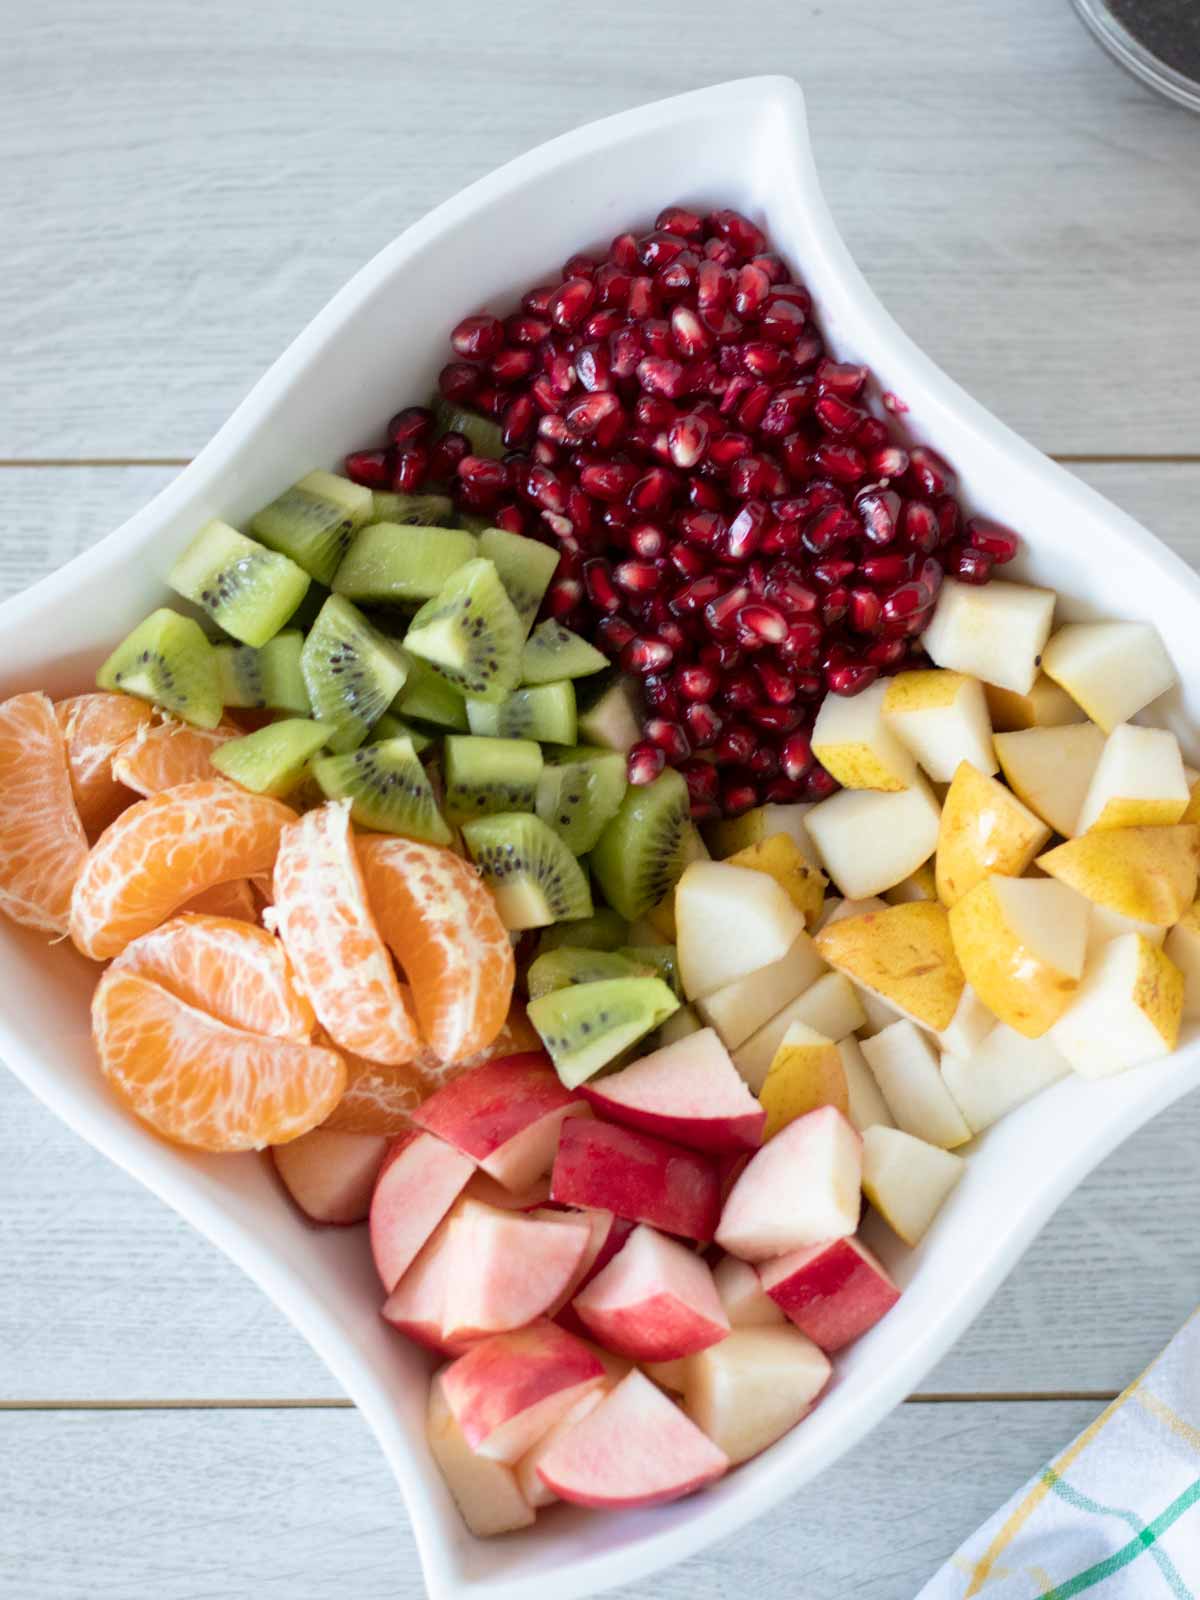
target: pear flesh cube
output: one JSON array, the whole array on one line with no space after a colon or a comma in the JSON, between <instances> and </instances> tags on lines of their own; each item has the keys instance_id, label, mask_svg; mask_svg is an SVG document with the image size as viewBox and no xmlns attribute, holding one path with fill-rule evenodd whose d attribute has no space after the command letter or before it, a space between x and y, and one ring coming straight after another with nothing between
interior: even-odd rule
<instances>
[{"instance_id":1,"label":"pear flesh cube","mask_svg":"<svg viewBox=\"0 0 1200 1600\"><path fill-rule=\"evenodd\" d=\"M1176 684L1177 677L1156 628L1146 623L1112 621L1068 624L1057 631L1044 650L1043 670L1070 695L1106 733L1129 719Z\"/></svg>"},{"instance_id":2,"label":"pear flesh cube","mask_svg":"<svg viewBox=\"0 0 1200 1600\"><path fill-rule=\"evenodd\" d=\"M506 1464L477 1455L466 1441L446 1400L440 1378L436 1376L431 1383L427 1420L427 1437L431 1452L470 1532L478 1537L487 1537L527 1527L533 1524L536 1514L521 1492L514 1471Z\"/></svg>"},{"instance_id":3,"label":"pear flesh cube","mask_svg":"<svg viewBox=\"0 0 1200 1600\"><path fill-rule=\"evenodd\" d=\"M781 1325L785 1322L784 1314L763 1289L758 1273L752 1265L734 1256L724 1255L713 1270L713 1280L731 1328L756 1327Z\"/></svg>"},{"instance_id":4,"label":"pear flesh cube","mask_svg":"<svg viewBox=\"0 0 1200 1600\"><path fill-rule=\"evenodd\" d=\"M985 694L993 729L998 733L1037 727L1051 727L1083 722L1086 718L1084 711L1063 689L1044 674L1040 672L1028 694L1022 695L991 685L985 685Z\"/></svg>"},{"instance_id":5,"label":"pear flesh cube","mask_svg":"<svg viewBox=\"0 0 1200 1600\"><path fill-rule=\"evenodd\" d=\"M1190 1020L1200 1018L1200 904L1194 904L1166 936L1165 953L1182 974L1184 982L1183 1017Z\"/></svg>"},{"instance_id":6,"label":"pear flesh cube","mask_svg":"<svg viewBox=\"0 0 1200 1600\"><path fill-rule=\"evenodd\" d=\"M1196 898L1198 861L1200 857L1200 829L1194 823L1157 827L1135 827L1095 830L1056 847L1038 858L1037 865L1050 876L1076 890L1088 900L1127 917L1167 928L1179 920Z\"/></svg>"},{"instance_id":7,"label":"pear flesh cube","mask_svg":"<svg viewBox=\"0 0 1200 1600\"><path fill-rule=\"evenodd\" d=\"M1119 723L1109 735L1081 807L1075 832L1082 834L1094 828L1104 829L1137 826L1171 825L1180 822L1189 804L1189 792L1178 742L1173 733L1160 729Z\"/></svg>"},{"instance_id":8,"label":"pear flesh cube","mask_svg":"<svg viewBox=\"0 0 1200 1600\"><path fill-rule=\"evenodd\" d=\"M940 1208L967 1168L963 1158L897 1129L871 1127L863 1135L863 1191L869 1201L898 1236L911 1246L916 1246L924 1236Z\"/></svg>"},{"instance_id":9,"label":"pear flesh cube","mask_svg":"<svg viewBox=\"0 0 1200 1600\"><path fill-rule=\"evenodd\" d=\"M848 1105L847 1116L853 1126L861 1133L871 1125L895 1126L895 1121L863 1052L862 1043L852 1036L841 1041L837 1046L846 1080Z\"/></svg>"},{"instance_id":10,"label":"pear flesh cube","mask_svg":"<svg viewBox=\"0 0 1200 1600\"><path fill-rule=\"evenodd\" d=\"M927 1036L907 1020L899 1020L862 1045L864 1055L897 1125L904 1131L931 1144L950 1150L968 1141L973 1134L940 1073L938 1056Z\"/></svg>"},{"instance_id":11,"label":"pear flesh cube","mask_svg":"<svg viewBox=\"0 0 1200 1600\"><path fill-rule=\"evenodd\" d=\"M1003 785L964 760L955 773L942 806L935 869L937 896L949 908L992 872L1019 877L1050 838L1050 828Z\"/></svg>"},{"instance_id":12,"label":"pear flesh cube","mask_svg":"<svg viewBox=\"0 0 1200 1600\"><path fill-rule=\"evenodd\" d=\"M835 1352L862 1335L878 1322L900 1297L900 1291L876 1257L859 1239L847 1237L800 1249L762 1264L758 1270L763 1289L796 1327L827 1353Z\"/></svg>"},{"instance_id":13,"label":"pear flesh cube","mask_svg":"<svg viewBox=\"0 0 1200 1600\"><path fill-rule=\"evenodd\" d=\"M769 804L754 808L741 816L707 824L704 837L714 858L724 859L748 847L781 833L791 838L809 860L814 859L815 853L807 832L806 819L812 808L812 803Z\"/></svg>"},{"instance_id":14,"label":"pear flesh cube","mask_svg":"<svg viewBox=\"0 0 1200 1600\"><path fill-rule=\"evenodd\" d=\"M855 987L842 974L826 972L817 982L773 1017L732 1053L734 1065L753 1093L759 1093L786 1034L793 1025L800 1024L817 1032L836 1042L865 1024L866 1016Z\"/></svg>"},{"instance_id":15,"label":"pear flesh cube","mask_svg":"<svg viewBox=\"0 0 1200 1600\"><path fill-rule=\"evenodd\" d=\"M1034 1040L1026 1038L999 1022L969 1056L944 1055L941 1064L942 1077L974 1134L979 1134L1003 1116L1069 1074L1070 1067L1049 1036Z\"/></svg>"},{"instance_id":16,"label":"pear flesh cube","mask_svg":"<svg viewBox=\"0 0 1200 1600\"><path fill-rule=\"evenodd\" d=\"M1167 936L1167 928L1125 916L1104 906L1089 902L1088 940L1085 961L1085 967L1103 946L1113 939L1129 933L1139 933L1154 943L1161 946Z\"/></svg>"},{"instance_id":17,"label":"pear flesh cube","mask_svg":"<svg viewBox=\"0 0 1200 1600\"><path fill-rule=\"evenodd\" d=\"M863 898L877 895L911 875L935 852L941 813L927 784L917 775L909 787L893 794L864 790L843 790L816 805L808 816L808 829L824 868L846 897Z\"/></svg>"},{"instance_id":18,"label":"pear flesh cube","mask_svg":"<svg viewBox=\"0 0 1200 1600\"><path fill-rule=\"evenodd\" d=\"M983 1040L995 1025L995 1019L968 984L964 989L954 1016L946 1028L935 1033L934 1038L941 1051L961 1055L969 1055Z\"/></svg>"},{"instance_id":19,"label":"pear flesh cube","mask_svg":"<svg viewBox=\"0 0 1200 1600\"><path fill-rule=\"evenodd\" d=\"M977 885L951 909L949 916L954 945L965 976L990 1012L1028 1038L1044 1034L1071 1003L1084 968L1089 916L1087 901L1067 886L1047 878L1018 879L995 875Z\"/></svg>"},{"instance_id":20,"label":"pear flesh cube","mask_svg":"<svg viewBox=\"0 0 1200 1600\"><path fill-rule=\"evenodd\" d=\"M759 1094L759 1099L766 1113L764 1140L770 1140L785 1126L811 1111L825 1105L833 1106L844 1115L848 1114L849 1100L844 1068L836 1045L831 1039L800 1023L793 1023L786 1031Z\"/></svg>"},{"instance_id":21,"label":"pear flesh cube","mask_svg":"<svg viewBox=\"0 0 1200 1600\"><path fill-rule=\"evenodd\" d=\"M894 905L908 903L915 901L932 901L937 899L936 879L933 865L927 862L894 887L886 891L883 897L885 903Z\"/></svg>"},{"instance_id":22,"label":"pear flesh cube","mask_svg":"<svg viewBox=\"0 0 1200 1600\"><path fill-rule=\"evenodd\" d=\"M844 788L854 790L898 791L909 787L917 773L914 756L884 719L884 703L889 687L888 680L880 680L852 698L828 693L822 702L812 732L812 754Z\"/></svg>"},{"instance_id":23,"label":"pear flesh cube","mask_svg":"<svg viewBox=\"0 0 1200 1600\"><path fill-rule=\"evenodd\" d=\"M963 673L1022 695L1031 691L1051 627L1055 603L1053 591L995 580L982 588L947 579L942 586L932 620L922 637L922 645L936 666Z\"/></svg>"},{"instance_id":24,"label":"pear flesh cube","mask_svg":"<svg viewBox=\"0 0 1200 1600\"><path fill-rule=\"evenodd\" d=\"M375 1183L390 1141L383 1137L346 1133L319 1127L298 1138L270 1150L278 1174L299 1208L315 1222L337 1225L351 1225L365 1220L369 1215Z\"/></svg>"},{"instance_id":25,"label":"pear flesh cube","mask_svg":"<svg viewBox=\"0 0 1200 1600\"><path fill-rule=\"evenodd\" d=\"M731 1333L722 1343L688 1360L684 1376L684 1410L734 1465L749 1459L772 1445L806 1415L828 1381L832 1369L828 1358L816 1345L792 1327L742 1328Z\"/></svg>"},{"instance_id":26,"label":"pear flesh cube","mask_svg":"<svg viewBox=\"0 0 1200 1600\"><path fill-rule=\"evenodd\" d=\"M802 1246L852 1234L857 1228L860 1210L862 1139L843 1115L831 1107L823 1107L791 1123L751 1158L727 1197L715 1237L725 1250L748 1261L757 1262Z\"/></svg>"},{"instance_id":27,"label":"pear flesh cube","mask_svg":"<svg viewBox=\"0 0 1200 1600\"><path fill-rule=\"evenodd\" d=\"M699 861L688 866L676 886L675 907L680 978L687 998L693 1001L782 958L804 931L804 918L775 879L763 873L721 862Z\"/></svg>"},{"instance_id":28,"label":"pear flesh cube","mask_svg":"<svg viewBox=\"0 0 1200 1600\"><path fill-rule=\"evenodd\" d=\"M994 746L1004 775L1015 796L1057 833L1067 838L1075 836L1080 812L1104 747L1104 734L1094 723L1086 722L1068 726L1039 728L995 735Z\"/></svg>"},{"instance_id":29,"label":"pear flesh cube","mask_svg":"<svg viewBox=\"0 0 1200 1600\"><path fill-rule=\"evenodd\" d=\"M826 900L822 913L814 928L814 934L825 927L845 919L866 914L871 911L883 911L887 909L888 901L880 897L872 896L859 899L844 897L832 897ZM927 898L936 898L932 895Z\"/></svg>"},{"instance_id":30,"label":"pear flesh cube","mask_svg":"<svg viewBox=\"0 0 1200 1600\"><path fill-rule=\"evenodd\" d=\"M883 709L885 723L913 755L931 780L950 783L961 762L969 762L980 774L989 775L998 770L992 742L992 730L983 685L975 678L944 670L921 670L900 673L885 682L886 688Z\"/></svg>"},{"instance_id":31,"label":"pear flesh cube","mask_svg":"<svg viewBox=\"0 0 1200 1600\"><path fill-rule=\"evenodd\" d=\"M1183 1012L1184 976L1164 952L1136 933L1114 939L1102 949L1086 976L1073 1003L1051 1030L1052 1041L1078 1074L1091 1078L1107 1077L1169 1054L1176 1047Z\"/></svg>"},{"instance_id":32,"label":"pear flesh cube","mask_svg":"<svg viewBox=\"0 0 1200 1600\"><path fill-rule=\"evenodd\" d=\"M782 958L719 989L697 1001L696 1009L706 1024L715 1029L727 1049L734 1050L761 1027L812 986L817 979L828 970L807 933L802 932Z\"/></svg>"},{"instance_id":33,"label":"pear flesh cube","mask_svg":"<svg viewBox=\"0 0 1200 1600\"><path fill-rule=\"evenodd\" d=\"M634 1361L665 1362L692 1355L725 1337L730 1327L707 1264L689 1248L643 1224L633 1230L624 1246L574 1300L574 1310L592 1335L607 1348Z\"/></svg>"},{"instance_id":34,"label":"pear flesh cube","mask_svg":"<svg viewBox=\"0 0 1200 1600\"><path fill-rule=\"evenodd\" d=\"M827 925L816 937L817 949L834 968L880 996L903 1015L936 1033L949 1027L959 1007L965 982L951 935L949 917L945 907L937 903L909 902Z\"/></svg>"}]
</instances>

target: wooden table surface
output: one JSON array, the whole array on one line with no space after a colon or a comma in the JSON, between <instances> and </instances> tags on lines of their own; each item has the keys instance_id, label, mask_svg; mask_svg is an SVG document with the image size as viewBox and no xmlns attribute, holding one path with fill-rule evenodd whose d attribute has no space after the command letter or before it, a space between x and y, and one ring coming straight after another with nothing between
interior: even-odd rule
<instances>
[{"instance_id":1,"label":"wooden table surface","mask_svg":"<svg viewBox=\"0 0 1200 1600\"><path fill-rule=\"evenodd\" d=\"M8 9L0 24L0 212L5 219L0 299L0 593L13 592L70 557L149 498L207 438L279 350L363 260L427 208L496 164L577 123L698 85L765 71L794 73L808 90L816 151L833 207L866 274L909 332L978 398L1193 559L1200 556L1200 122L1152 98L1100 55L1063 0L762 1L750 8L702 0L514 0L422 7L382 0L238 1L46 0ZM418 1600L421 1581L394 1485L364 1425L290 1326L222 1256L65 1130L6 1074L0 1074L0 1596L5 1600L267 1600ZM917 1395L829 1474L735 1538L628 1595L715 1600L750 1582L857 1600L908 1600L961 1539L1149 1360L1199 1298L1200 1097L1134 1136L1067 1203L983 1316Z\"/></svg>"}]
</instances>

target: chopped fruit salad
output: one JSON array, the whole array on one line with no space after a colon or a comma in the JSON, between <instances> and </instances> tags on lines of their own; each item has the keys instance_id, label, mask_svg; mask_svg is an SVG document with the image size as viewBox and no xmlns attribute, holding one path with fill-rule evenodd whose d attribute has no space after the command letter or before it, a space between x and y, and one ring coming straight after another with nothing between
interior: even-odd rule
<instances>
[{"instance_id":1,"label":"chopped fruit salad","mask_svg":"<svg viewBox=\"0 0 1200 1600\"><path fill-rule=\"evenodd\" d=\"M284 489L241 530L217 520L198 530L167 576L177 598L138 624L80 693L55 705L34 687L0 705L0 910L97 963L92 1026L99 1069L128 1110L165 1139L210 1152L269 1151L284 1187L314 1224L367 1224L385 1322L430 1352L428 1445L473 1533L522 1529L556 1499L596 1508L655 1505L702 1488L800 1423L831 1378L831 1357L884 1318L901 1291L860 1235L864 1200L903 1244L916 1249L964 1170L966 1147L998 1118L1071 1073L1098 1078L1166 1056L1200 1006L1200 782L1171 731L1131 721L1176 682L1154 627L1124 620L1057 623L1052 591L990 578L1018 552L1014 533L959 508L952 469L928 447L899 439L865 370L827 355L806 292L747 218L669 207L647 235L621 234L602 260L580 254L506 318L478 313L458 323L436 401L393 416L385 441Z\"/></svg>"}]
</instances>

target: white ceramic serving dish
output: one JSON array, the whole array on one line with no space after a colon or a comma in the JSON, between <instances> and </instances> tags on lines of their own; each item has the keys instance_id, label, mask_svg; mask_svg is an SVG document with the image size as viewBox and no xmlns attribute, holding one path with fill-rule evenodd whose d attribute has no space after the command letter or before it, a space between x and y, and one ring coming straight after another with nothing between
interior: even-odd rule
<instances>
[{"instance_id":1,"label":"white ceramic serving dish","mask_svg":"<svg viewBox=\"0 0 1200 1600\"><path fill-rule=\"evenodd\" d=\"M813 170L800 89L788 79L766 77L716 86L603 121L545 145L479 182L407 231L358 274L291 346L197 459L141 513L69 566L0 608L0 695L41 685L58 694L81 689L114 640L163 598L163 576L180 545L213 514L237 523L305 471L373 440L389 413L432 390L453 322L485 304L499 309L575 251L652 220L667 201L737 206L761 224L811 290L834 352L869 363L884 389L902 398L913 436L931 441L957 467L968 503L1022 531L1028 542L1019 573L1074 596L1076 613L1153 619L1188 686L1164 711L1181 729L1200 722L1200 580L1152 536L984 412L915 348L874 298L838 236ZM992 1130L972 1152L966 1177L916 1253L881 1245L906 1292L887 1318L839 1360L836 1381L813 1415L778 1444L706 1493L664 1509L619 1515L554 1508L530 1532L482 1543L467 1535L423 1444L427 1360L379 1320L380 1293L362 1231L314 1230L289 1206L263 1158L192 1155L159 1142L123 1114L98 1078L88 1040L87 1005L96 970L69 949L0 923L0 1053L20 1078L73 1129L168 1202L245 1269L308 1338L371 1424L399 1482L434 1600L525 1600L532 1591L566 1600L644 1576L730 1533L794 1492L852 1446L913 1389L974 1318L1063 1197L1127 1135L1200 1082L1200 1050L1191 1038L1171 1060L1106 1083L1065 1082Z\"/></svg>"}]
</instances>

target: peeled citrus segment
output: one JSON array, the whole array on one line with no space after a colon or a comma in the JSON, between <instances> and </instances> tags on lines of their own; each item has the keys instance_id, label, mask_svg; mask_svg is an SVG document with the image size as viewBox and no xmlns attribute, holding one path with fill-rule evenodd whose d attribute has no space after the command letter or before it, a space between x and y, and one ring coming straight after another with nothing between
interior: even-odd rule
<instances>
[{"instance_id":1,"label":"peeled citrus segment","mask_svg":"<svg viewBox=\"0 0 1200 1600\"><path fill-rule=\"evenodd\" d=\"M257 925L259 918L259 905L251 879L244 878L216 885L202 892L185 903L180 912L219 917L226 917Z\"/></svg>"},{"instance_id":2,"label":"peeled citrus segment","mask_svg":"<svg viewBox=\"0 0 1200 1600\"><path fill-rule=\"evenodd\" d=\"M149 704L120 693L93 692L60 701L54 709L65 736L72 790L81 821L89 836L95 838L136 798L133 792L113 776L112 766L114 755L143 729L148 729L154 713Z\"/></svg>"},{"instance_id":3,"label":"peeled citrus segment","mask_svg":"<svg viewBox=\"0 0 1200 1600\"><path fill-rule=\"evenodd\" d=\"M99 961L116 956L134 939L158 926L195 895L220 883L267 870L273 865L282 830L295 819L295 813L279 801L249 793L219 779L182 785L133 804L106 830L87 858L76 883L70 910L70 935L81 952Z\"/></svg>"},{"instance_id":4,"label":"peeled citrus segment","mask_svg":"<svg viewBox=\"0 0 1200 1600\"><path fill-rule=\"evenodd\" d=\"M101 1068L113 1089L137 1116L173 1142L216 1152L242 1151L288 1142L320 1124L340 1098L345 1084L345 1066L336 1051L305 1043L259 1036L230 1026L189 1005L148 978L113 969L102 977L92 1001L92 1028Z\"/></svg>"},{"instance_id":5,"label":"peeled citrus segment","mask_svg":"<svg viewBox=\"0 0 1200 1600\"><path fill-rule=\"evenodd\" d=\"M64 736L50 700L42 693L21 694L0 704L0 910L16 922L56 934L67 931L73 887L87 856L88 845L72 793Z\"/></svg>"},{"instance_id":6,"label":"peeled citrus segment","mask_svg":"<svg viewBox=\"0 0 1200 1600\"><path fill-rule=\"evenodd\" d=\"M298 991L291 967L281 942L265 930L240 921L214 916L180 915L131 943L114 961L110 971L126 971L154 981L182 1001L207 1012L229 1026L281 1038L309 1041L316 1018L307 1000Z\"/></svg>"},{"instance_id":7,"label":"peeled citrus segment","mask_svg":"<svg viewBox=\"0 0 1200 1600\"><path fill-rule=\"evenodd\" d=\"M229 723L213 730L206 730L171 721L141 732L119 749L112 762L113 776L122 784L144 796L150 796L167 789L198 781L214 779L217 775L210 759L213 750L242 732Z\"/></svg>"},{"instance_id":8,"label":"peeled citrus segment","mask_svg":"<svg viewBox=\"0 0 1200 1600\"><path fill-rule=\"evenodd\" d=\"M350 801L335 801L312 810L284 830L275 864L273 918L301 985L326 1032L338 1046L378 1062L395 1065L411 1061L422 1047L416 1024L371 911L350 826Z\"/></svg>"}]
</instances>

